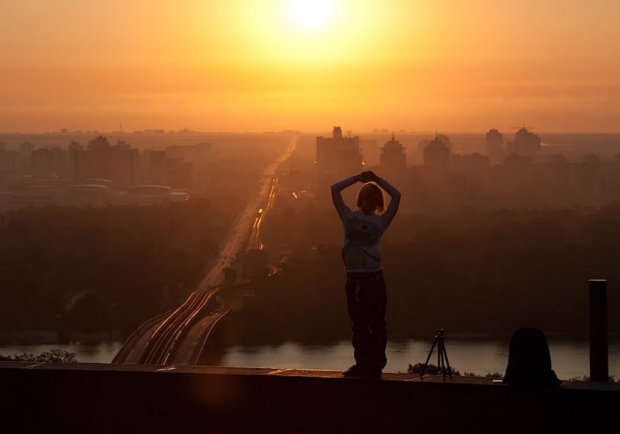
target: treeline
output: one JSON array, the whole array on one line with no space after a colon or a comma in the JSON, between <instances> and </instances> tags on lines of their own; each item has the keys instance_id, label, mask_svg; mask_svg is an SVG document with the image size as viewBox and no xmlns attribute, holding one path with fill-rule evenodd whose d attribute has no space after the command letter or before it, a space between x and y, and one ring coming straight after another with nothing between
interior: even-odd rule
<instances>
[{"instance_id":1,"label":"treeline","mask_svg":"<svg viewBox=\"0 0 620 434\"><path fill-rule=\"evenodd\" d=\"M36 355L31 353L16 354L11 356L4 356L0 355L0 361L17 361L41 363L77 363L77 354L61 349L54 349Z\"/></svg>"},{"instance_id":2,"label":"treeline","mask_svg":"<svg viewBox=\"0 0 620 434\"><path fill-rule=\"evenodd\" d=\"M532 209L504 210L486 213L466 209L444 217L427 217L416 215L398 215L382 242L388 297L388 331L391 337L431 337L435 328L443 327L451 333L508 334L523 326L538 327L548 333L563 333L576 337L585 336L588 331L588 278L609 279L609 315L611 332L620 332L620 299L613 288L620 283L620 204L616 203L598 209L582 208L559 210ZM298 212L288 209L274 211L265 224L264 235L275 251L289 250L293 253L280 276L253 282L259 296L245 303L244 309L232 317L222 329L225 336L227 327L236 330L234 337L246 342L278 342L288 340L319 342L348 338L350 328L343 289L345 280L340 253L342 238L340 223L334 211L309 208Z\"/></svg>"},{"instance_id":3,"label":"treeline","mask_svg":"<svg viewBox=\"0 0 620 434\"><path fill-rule=\"evenodd\" d=\"M73 331L119 331L123 335L130 333L142 322L164 310L177 305L202 275L210 258L217 253L218 244L230 223L212 203L202 198L186 203L167 206L112 206L104 208L50 207L28 208L6 212L0 216L0 331L39 330L57 330L66 340Z\"/></svg>"}]
</instances>

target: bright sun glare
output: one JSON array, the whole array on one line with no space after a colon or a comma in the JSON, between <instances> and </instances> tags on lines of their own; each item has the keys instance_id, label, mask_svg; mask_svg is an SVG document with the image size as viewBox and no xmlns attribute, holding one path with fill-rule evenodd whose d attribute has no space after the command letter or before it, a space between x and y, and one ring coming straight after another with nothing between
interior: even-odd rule
<instances>
[{"instance_id":1,"label":"bright sun glare","mask_svg":"<svg viewBox=\"0 0 620 434\"><path fill-rule=\"evenodd\" d=\"M314 29L322 27L326 25L332 20L334 13L334 6L332 0L291 0L290 7L290 16L295 23L305 28Z\"/></svg>"}]
</instances>

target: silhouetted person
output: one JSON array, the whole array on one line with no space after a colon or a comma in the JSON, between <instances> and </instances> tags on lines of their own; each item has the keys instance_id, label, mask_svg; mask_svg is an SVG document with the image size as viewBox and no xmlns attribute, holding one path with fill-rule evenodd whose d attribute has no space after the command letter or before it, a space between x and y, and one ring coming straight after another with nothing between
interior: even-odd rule
<instances>
[{"instance_id":1,"label":"silhouetted person","mask_svg":"<svg viewBox=\"0 0 620 434\"><path fill-rule=\"evenodd\" d=\"M347 297L348 312L353 324L353 336L352 341L356 364L343 373L346 377L359 376L374 378L380 378L387 361L385 353L387 343L385 318L387 299L379 246L381 238L396 214L400 203L400 192L386 181L378 177L373 172L368 171L336 183L331 187L333 203L343 223L344 231L344 246L342 252L347 278L345 289ZM358 182L365 182L358 194L357 202L358 210L352 211L344 202L340 191ZM391 201L385 213L381 214L385 208L382 188L390 195Z\"/></svg>"}]
</instances>

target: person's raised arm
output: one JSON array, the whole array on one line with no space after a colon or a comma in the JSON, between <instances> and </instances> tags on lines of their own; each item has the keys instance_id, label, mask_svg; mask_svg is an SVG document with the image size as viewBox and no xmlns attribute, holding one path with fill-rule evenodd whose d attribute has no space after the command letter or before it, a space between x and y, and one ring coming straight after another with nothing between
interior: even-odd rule
<instances>
[{"instance_id":1,"label":"person's raised arm","mask_svg":"<svg viewBox=\"0 0 620 434\"><path fill-rule=\"evenodd\" d=\"M382 178L376 177L375 182L382 188L387 192L391 199L390 203L385 213L381 217L381 219L384 224L384 229L386 229L389 225L395 216L398 210L400 202L401 197L401 193L393 186L388 182Z\"/></svg>"},{"instance_id":2,"label":"person's raised arm","mask_svg":"<svg viewBox=\"0 0 620 434\"><path fill-rule=\"evenodd\" d=\"M345 203L342 197L341 191L346 188L356 183L360 180L358 175L356 175L345 179L332 185L331 188L332 200L335 207L341 219L344 220L348 213L352 213L350 209Z\"/></svg>"}]
</instances>

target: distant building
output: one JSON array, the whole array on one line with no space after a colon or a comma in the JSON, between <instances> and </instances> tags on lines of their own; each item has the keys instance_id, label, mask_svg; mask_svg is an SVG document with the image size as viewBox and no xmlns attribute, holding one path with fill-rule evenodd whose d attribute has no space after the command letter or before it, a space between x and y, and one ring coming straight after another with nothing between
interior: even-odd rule
<instances>
[{"instance_id":1,"label":"distant building","mask_svg":"<svg viewBox=\"0 0 620 434\"><path fill-rule=\"evenodd\" d=\"M64 189L54 186L30 186L28 187L0 194L0 202L4 207L12 209L25 207L26 206L39 206L54 205L62 203L64 196Z\"/></svg>"},{"instance_id":2,"label":"distant building","mask_svg":"<svg viewBox=\"0 0 620 434\"><path fill-rule=\"evenodd\" d=\"M0 151L0 191L17 186L23 183L23 174L21 170L21 156L19 152L13 151Z\"/></svg>"},{"instance_id":3,"label":"distant building","mask_svg":"<svg viewBox=\"0 0 620 434\"><path fill-rule=\"evenodd\" d=\"M21 169L21 157L20 153L13 151L0 151L0 173L8 171L16 171Z\"/></svg>"},{"instance_id":4,"label":"distant building","mask_svg":"<svg viewBox=\"0 0 620 434\"><path fill-rule=\"evenodd\" d=\"M66 192L65 203L72 206L85 206L102 207L113 203L114 198L112 195L111 189L109 186L91 183L88 183L92 180L85 180L83 184L76 185L68 187Z\"/></svg>"},{"instance_id":5,"label":"distant building","mask_svg":"<svg viewBox=\"0 0 620 434\"><path fill-rule=\"evenodd\" d=\"M535 134L530 132L523 126L516 134L514 142L508 142L507 147L507 154L513 154L511 153L533 157L539 153L541 149L541 138Z\"/></svg>"},{"instance_id":6,"label":"distant building","mask_svg":"<svg viewBox=\"0 0 620 434\"><path fill-rule=\"evenodd\" d=\"M329 138L325 138L320 136L316 138L316 149L317 171L320 178L333 175L339 176L358 173L362 170L362 155L360 151L360 141L359 136L351 137L343 137L341 128L337 126L333 128L333 137Z\"/></svg>"},{"instance_id":7,"label":"distant building","mask_svg":"<svg viewBox=\"0 0 620 434\"><path fill-rule=\"evenodd\" d=\"M26 173L30 173L30 166L31 162L32 154L34 150L34 144L29 142L25 142L20 145L21 166L22 170Z\"/></svg>"},{"instance_id":8,"label":"distant building","mask_svg":"<svg viewBox=\"0 0 620 434\"><path fill-rule=\"evenodd\" d=\"M436 135L436 138L427 143L423 149L424 161L424 166L435 168L446 168L449 166L451 149L446 142L443 135Z\"/></svg>"},{"instance_id":9,"label":"distant building","mask_svg":"<svg viewBox=\"0 0 620 434\"><path fill-rule=\"evenodd\" d=\"M211 144L207 142L203 142L193 145L170 146L165 148L166 157L169 159L175 159L185 163L194 163L202 161L210 155L211 151Z\"/></svg>"},{"instance_id":10,"label":"distant building","mask_svg":"<svg viewBox=\"0 0 620 434\"><path fill-rule=\"evenodd\" d=\"M77 151L84 150L84 146L82 145L80 145L80 143L75 141L71 141L67 148L68 151Z\"/></svg>"},{"instance_id":11,"label":"distant building","mask_svg":"<svg viewBox=\"0 0 620 434\"><path fill-rule=\"evenodd\" d=\"M69 174L68 155L66 150L58 148L40 148L32 152L31 161L31 172L33 177L41 179L46 178L56 178L67 179Z\"/></svg>"},{"instance_id":12,"label":"distant building","mask_svg":"<svg viewBox=\"0 0 620 434\"><path fill-rule=\"evenodd\" d=\"M476 153L471 154L459 155L453 155L450 162L451 170L453 173L465 174L469 176L482 174L486 173L489 166L489 157Z\"/></svg>"},{"instance_id":13,"label":"distant building","mask_svg":"<svg viewBox=\"0 0 620 434\"><path fill-rule=\"evenodd\" d=\"M67 148L68 158L68 165L69 179L72 181L77 179L76 172L76 154L84 151L84 146L79 143L75 141L71 141Z\"/></svg>"},{"instance_id":14,"label":"distant building","mask_svg":"<svg viewBox=\"0 0 620 434\"><path fill-rule=\"evenodd\" d=\"M100 135L94 139L89 141L88 143L87 150L103 149L108 148L111 146L111 145L106 138Z\"/></svg>"},{"instance_id":15,"label":"distant building","mask_svg":"<svg viewBox=\"0 0 620 434\"><path fill-rule=\"evenodd\" d=\"M149 183L166 185L176 188L190 189L194 187L195 177L195 171L200 168L209 159L211 152L211 144L207 142L203 142L193 145L172 146L166 147L162 154L160 151L152 151L146 156L145 167L146 179Z\"/></svg>"},{"instance_id":16,"label":"distant building","mask_svg":"<svg viewBox=\"0 0 620 434\"><path fill-rule=\"evenodd\" d=\"M143 178L147 184L162 185L166 185L166 151L145 150L143 153L142 163L143 161Z\"/></svg>"},{"instance_id":17,"label":"distant building","mask_svg":"<svg viewBox=\"0 0 620 434\"><path fill-rule=\"evenodd\" d=\"M165 165L165 185L175 188L191 189L194 185L194 167L193 163L185 162L172 158L166 158Z\"/></svg>"},{"instance_id":18,"label":"distant building","mask_svg":"<svg viewBox=\"0 0 620 434\"><path fill-rule=\"evenodd\" d=\"M377 140L366 140L360 139L360 147L362 152L364 164L366 167L380 165L380 151L378 145Z\"/></svg>"},{"instance_id":19,"label":"distant building","mask_svg":"<svg viewBox=\"0 0 620 434\"><path fill-rule=\"evenodd\" d=\"M108 188L111 190L115 190L115 185L113 181L108 179L84 179L74 185L92 185L103 186Z\"/></svg>"},{"instance_id":20,"label":"distant building","mask_svg":"<svg viewBox=\"0 0 620 434\"><path fill-rule=\"evenodd\" d=\"M112 147L105 137L100 136L95 139L90 141L85 151L75 149L71 157L74 164L72 176L74 181L90 178L99 178L111 180L121 189L142 183L142 176L140 154L138 150L131 148L126 142L119 142Z\"/></svg>"},{"instance_id":21,"label":"distant building","mask_svg":"<svg viewBox=\"0 0 620 434\"><path fill-rule=\"evenodd\" d=\"M512 176L516 175L520 175L529 173L533 167L533 161L531 157L525 155L521 155L516 153L512 153L506 156L504 164L504 172Z\"/></svg>"},{"instance_id":22,"label":"distant building","mask_svg":"<svg viewBox=\"0 0 620 434\"><path fill-rule=\"evenodd\" d=\"M405 149L402 144L395 139L393 134L392 137L383 147L380 157L380 163L382 167L386 172L397 171L404 171L406 168L406 154Z\"/></svg>"},{"instance_id":23,"label":"distant building","mask_svg":"<svg viewBox=\"0 0 620 434\"><path fill-rule=\"evenodd\" d=\"M486 145L487 155L491 164L502 164L504 156L503 141L503 135L496 129L491 129L486 135Z\"/></svg>"},{"instance_id":24,"label":"distant building","mask_svg":"<svg viewBox=\"0 0 620 434\"><path fill-rule=\"evenodd\" d=\"M189 195L185 192L179 192L173 191L171 187L158 185L140 185L129 188L127 191L118 194L117 199L118 203L125 204L150 205L164 205L176 202L184 202L189 199Z\"/></svg>"}]
</instances>

